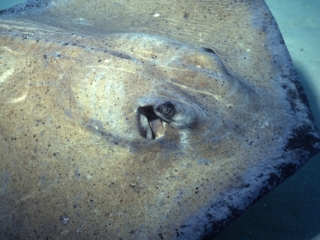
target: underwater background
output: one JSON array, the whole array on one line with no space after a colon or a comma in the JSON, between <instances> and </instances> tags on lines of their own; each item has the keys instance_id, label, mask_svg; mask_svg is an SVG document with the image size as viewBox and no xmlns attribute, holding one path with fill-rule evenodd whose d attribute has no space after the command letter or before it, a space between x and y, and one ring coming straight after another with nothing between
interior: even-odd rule
<instances>
[{"instance_id":1,"label":"underwater background","mask_svg":"<svg viewBox=\"0 0 320 240\"><path fill-rule=\"evenodd\" d=\"M236 220L220 234L214 239L218 240L228 240L232 239L237 240L259 239L260 240L303 240L320 239L320 153L308 162L295 174L260 200L250 207ZM290 54L308 98L318 128L320 128L320 13L320 0L265 0L274 16L279 26ZM0 0L0 9L4 9L24 1L18 0Z\"/></svg>"}]
</instances>

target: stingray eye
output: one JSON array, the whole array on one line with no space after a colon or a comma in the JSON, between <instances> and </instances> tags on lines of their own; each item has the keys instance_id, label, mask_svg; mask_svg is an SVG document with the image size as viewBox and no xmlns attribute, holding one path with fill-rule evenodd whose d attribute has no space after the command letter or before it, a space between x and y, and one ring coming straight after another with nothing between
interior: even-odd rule
<instances>
[{"instance_id":1,"label":"stingray eye","mask_svg":"<svg viewBox=\"0 0 320 240\"><path fill-rule=\"evenodd\" d=\"M151 140L159 138L165 135L165 123L177 130L187 129L189 130L197 121L197 116L196 112L193 107L188 104L173 100L174 101L166 101L162 99L156 99L155 103L144 104L137 108L137 116L138 128L141 136Z\"/></svg>"},{"instance_id":2,"label":"stingray eye","mask_svg":"<svg viewBox=\"0 0 320 240\"><path fill-rule=\"evenodd\" d=\"M166 102L166 103L159 105L156 110L160 112L162 114L167 117L172 117L175 113L175 109L174 105L170 102Z\"/></svg>"}]
</instances>

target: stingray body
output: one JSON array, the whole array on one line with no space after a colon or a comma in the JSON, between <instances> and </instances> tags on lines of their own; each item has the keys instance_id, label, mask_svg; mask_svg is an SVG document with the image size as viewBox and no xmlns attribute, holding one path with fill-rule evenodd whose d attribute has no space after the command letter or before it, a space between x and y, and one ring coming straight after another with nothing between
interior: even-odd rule
<instances>
[{"instance_id":1,"label":"stingray body","mask_svg":"<svg viewBox=\"0 0 320 240\"><path fill-rule=\"evenodd\" d=\"M312 119L302 90L280 34L273 19L263 1L210 1L195 3L191 1L168 3L162 1L143 3L136 1L100 1L87 5L81 1L61 1L29 2L22 7L3 11L0 23L1 34L0 39L0 75L1 191L1 237L18 239L26 237L84 239L93 238L112 239L201 239L215 235L252 203L293 173L319 149L319 136Z\"/></svg>"}]
</instances>

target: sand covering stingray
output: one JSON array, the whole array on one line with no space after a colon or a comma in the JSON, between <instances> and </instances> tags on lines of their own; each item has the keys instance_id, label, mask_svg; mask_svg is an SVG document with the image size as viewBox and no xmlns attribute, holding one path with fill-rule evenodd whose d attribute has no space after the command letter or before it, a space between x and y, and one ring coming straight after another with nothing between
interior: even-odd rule
<instances>
[{"instance_id":1,"label":"sand covering stingray","mask_svg":"<svg viewBox=\"0 0 320 240\"><path fill-rule=\"evenodd\" d=\"M1 172L0 238L18 239L22 238L115 239L202 239L216 235L251 204L293 173L319 149L319 135L312 120L306 99L275 21L263 1L188 1L108 1L57 0L53 1L31 1L1 12L0 27L0 143Z\"/></svg>"}]
</instances>

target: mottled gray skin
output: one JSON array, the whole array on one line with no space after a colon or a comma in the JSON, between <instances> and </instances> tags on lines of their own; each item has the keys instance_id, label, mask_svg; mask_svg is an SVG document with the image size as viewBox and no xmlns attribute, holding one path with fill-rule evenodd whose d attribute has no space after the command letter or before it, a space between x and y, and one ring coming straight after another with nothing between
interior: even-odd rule
<instances>
[{"instance_id":1,"label":"mottled gray skin","mask_svg":"<svg viewBox=\"0 0 320 240\"><path fill-rule=\"evenodd\" d=\"M99 1L93 3L60 0L55 2L38 12L37 7L28 13L3 15L0 21L0 111L1 203L1 238L53 238L84 239L92 238L113 239L202 239L215 235L252 203L293 173L319 149L319 137L288 54L271 15L262 0L233 2L231 15L228 1L213 1L206 4L190 1L171 3L169 8L165 2L151 1L147 7L138 1L123 2Z\"/></svg>"}]
</instances>

